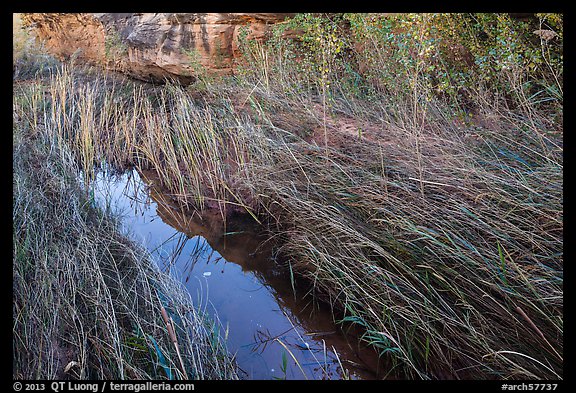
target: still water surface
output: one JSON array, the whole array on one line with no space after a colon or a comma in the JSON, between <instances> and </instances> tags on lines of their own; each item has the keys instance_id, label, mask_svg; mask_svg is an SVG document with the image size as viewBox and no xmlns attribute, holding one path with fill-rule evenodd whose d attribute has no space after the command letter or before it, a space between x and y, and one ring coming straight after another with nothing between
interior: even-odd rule
<instances>
[{"instance_id":1,"label":"still water surface","mask_svg":"<svg viewBox=\"0 0 576 393\"><path fill-rule=\"evenodd\" d=\"M122 175L111 175L100 172L95 180L95 198L100 205L120 214L122 227L135 239L142 242L152 254L162 270L169 271L184 283L196 305L221 321L223 334L228 331L226 343L229 353L234 354L241 371L241 377L249 379L341 379L348 376L352 379L375 379L379 361L374 352L360 347L358 340L347 336L333 321L332 315L326 307L320 307L308 297L293 291L291 277L275 269L270 245L266 245L252 222L242 217L228 220L225 225L218 212L199 214L184 213L170 204L165 196L154 185L152 180L143 181L136 171L130 171ZM286 358L286 371L282 370L283 358Z\"/></svg>"}]
</instances>

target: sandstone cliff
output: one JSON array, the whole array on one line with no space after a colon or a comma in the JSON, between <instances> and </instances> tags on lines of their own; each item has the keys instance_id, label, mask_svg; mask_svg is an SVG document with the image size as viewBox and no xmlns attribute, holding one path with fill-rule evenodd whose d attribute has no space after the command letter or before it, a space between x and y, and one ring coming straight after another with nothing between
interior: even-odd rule
<instances>
[{"instance_id":1,"label":"sandstone cliff","mask_svg":"<svg viewBox=\"0 0 576 393\"><path fill-rule=\"evenodd\" d=\"M98 14L48 13L28 13L21 15L25 24L32 27L38 37L43 40L47 50L61 58L67 58L73 55L82 61L101 65L125 72L137 78L149 81L163 80L167 77L177 79L183 82L191 82L198 71L220 74L230 73L233 68L233 60L238 50L238 38L242 25L248 29L248 38L262 39L271 24L279 22L294 14L266 13L102 13Z\"/></svg>"}]
</instances>

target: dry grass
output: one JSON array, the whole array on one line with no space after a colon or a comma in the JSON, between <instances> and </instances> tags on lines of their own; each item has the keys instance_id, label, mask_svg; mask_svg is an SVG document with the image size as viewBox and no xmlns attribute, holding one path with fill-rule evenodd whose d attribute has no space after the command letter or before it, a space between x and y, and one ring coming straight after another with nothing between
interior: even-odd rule
<instances>
[{"instance_id":1,"label":"dry grass","mask_svg":"<svg viewBox=\"0 0 576 393\"><path fill-rule=\"evenodd\" d=\"M44 53L40 58L22 48L14 76L13 151L13 377L21 379L238 379L236 367L218 333L218 322L210 318L205 310L197 310L185 288L172 277L161 272L142 246L135 244L121 233L116 219L96 206L92 193L86 183L90 178L96 142L91 139L90 128L97 117L93 105L94 91L87 87L78 92L79 105L75 107L57 94L55 88L69 88L65 75L48 89L42 81L48 64L57 64ZM76 156L60 139L72 116L81 118L74 141L81 149ZM74 114L68 117L46 112L51 105ZM83 158L79 166L74 160L74 156ZM163 314L169 318L170 326L166 324Z\"/></svg>"},{"instance_id":2,"label":"dry grass","mask_svg":"<svg viewBox=\"0 0 576 393\"><path fill-rule=\"evenodd\" d=\"M562 379L563 335L563 141L561 124L550 114L536 109L527 102L513 110L478 86L474 118L463 121L442 100L431 97L424 84L414 83L413 90L397 96L380 95L367 100L347 92L343 85L334 84L329 91L306 85L287 64L280 51L265 57L266 65L253 58L253 69L235 83L222 83L198 100L181 87L170 85L150 91L114 83L104 77L86 82L76 68L63 68L48 82L49 95L30 95L30 111L25 123L32 130L39 130L56 145L70 146L78 166L88 173L95 162L155 169L174 198L182 203L222 209L242 209L268 225L271 235L283 241L281 256L290 269L314 283L316 295L332 304L338 319L363 326L365 338L396 366L390 373L404 378L531 379ZM355 135L342 135L343 118L359 127Z\"/></svg>"},{"instance_id":3,"label":"dry grass","mask_svg":"<svg viewBox=\"0 0 576 393\"><path fill-rule=\"evenodd\" d=\"M207 315L196 311L186 290L172 278L160 272L145 250L120 233L116 222L97 208L90 194L80 188L74 167L70 165L66 153L40 139L33 140L19 128L21 122L15 122L13 173L14 177L13 210L13 289L14 377L26 379L181 379L185 376L194 379L236 379L237 375L222 342L212 333L212 323ZM164 308L174 322L178 346L174 348L162 315ZM176 350L181 353L182 361L177 358Z\"/></svg>"}]
</instances>

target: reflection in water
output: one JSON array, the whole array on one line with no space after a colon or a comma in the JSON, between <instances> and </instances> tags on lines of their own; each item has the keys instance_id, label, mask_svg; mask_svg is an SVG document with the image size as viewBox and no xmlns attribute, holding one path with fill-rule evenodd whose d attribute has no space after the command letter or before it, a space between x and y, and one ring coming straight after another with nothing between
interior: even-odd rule
<instances>
[{"instance_id":1,"label":"reflection in water","mask_svg":"<svg viewBox=\"0 0 576 393\"><path fill-rule=\"evenodd\" d=\"M247 379L339 379L349 377L353 379L375 379L377 374L378 356L371 350L361 347L357 339L347 337L334 323L330 311L315 302L307 295L302 283L294 282L288 272L278 268L272 255L273 245L266 242L250 218L240 215L224 220L218 211L183 212L155 185L154 177L149 173L144 173L145 185L134 170L111 183L101 173L97 180L97 198L120 209L130 209L131 214L125 214L122 223L136 235L143 237L147 246L163 265L162 267L181 277L199 307L203 307L210 314L216 314L224 327L228 349L234 356Z\"/></svg>"}]
</instances>

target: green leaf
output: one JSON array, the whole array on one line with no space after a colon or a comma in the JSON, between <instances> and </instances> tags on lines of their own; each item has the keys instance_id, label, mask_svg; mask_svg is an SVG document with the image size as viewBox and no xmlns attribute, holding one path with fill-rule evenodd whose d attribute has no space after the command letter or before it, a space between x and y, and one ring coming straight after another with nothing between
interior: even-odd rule
<instances>
[{"instance_id":1,"label":"green leaf","mask_svg":"<svg viewBox=\"0 0 576 393\"><path fill-rule=\"evenodd\" d=\"M165 358L156 341L152 336L148 335L147 335L154 345L158 360L158 362L160 365L164 370L168 379L173 380L171 369L169 367Z\"/></svg>"},{"instance_id":2,"label":"green leaf","mask_svg":"<svg viewBox=\"0 0 576 393\"><path fill-rule=\"evenodd\" d=\"M282 354L282 368L281 368L284 373L286 373L287 365L287 360L286 353L285 350Z\"/></svg>"}]
</instances>

